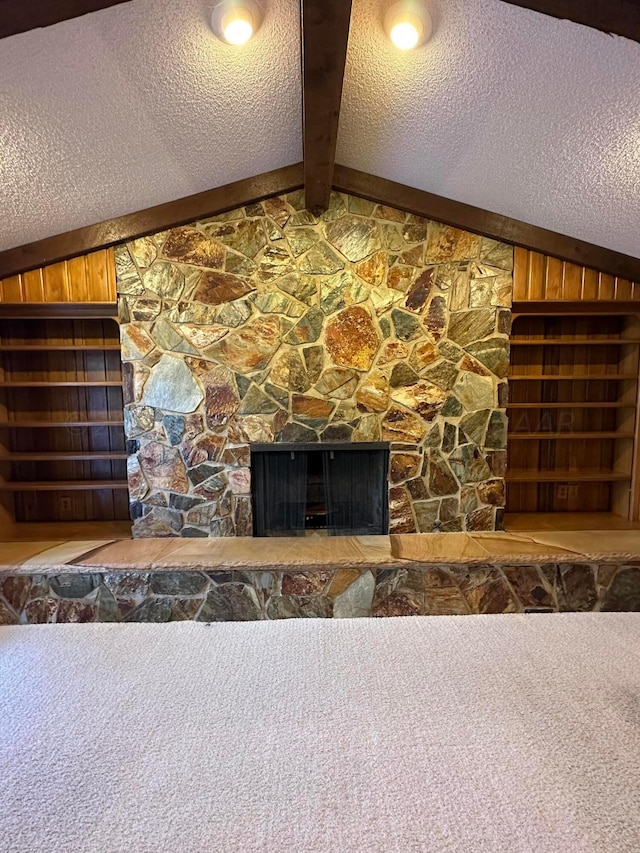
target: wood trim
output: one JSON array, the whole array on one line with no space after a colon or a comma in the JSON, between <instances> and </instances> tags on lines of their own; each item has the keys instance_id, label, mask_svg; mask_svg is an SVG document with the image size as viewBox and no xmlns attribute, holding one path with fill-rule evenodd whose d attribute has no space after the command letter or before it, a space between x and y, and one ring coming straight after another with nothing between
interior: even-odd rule
<instances>
[{"instance_id":1,"label":"wood trim","mask_svg":"<svg viewBox=\"0 0 640 853\"><path fill-rule=\"evenodd\" d=\"M640 258L636 258L517 220L353 169L337 164L334 171L334 188L379 203L388 205L459 228L529 249L632 281L640 281Z\"/></svg>"},{"instance_id":2,"label":"wood trim","mask_svg":"<svg viewBox=\"0 0 640 853\"><path fill-rule=\"evenodd\" d=\"M138 212L1 252L0 257L0 280L53 263L220 213L272 196L300 189L303 185L303 163L290 166ZM336 164L334 172L333 188L383 204L387 204L425 217L558 258L630 281L640 282L640 259L623 254L475 207ZM624 306L620 313L636 309L637 303L632 308ZM114 316L105 314L92 316Z\"/></svg>"},{"instance_id":3,"label":"wood trim","mask_svg":"<svg viewBox=\"0 0 640 853\"><path fill-rule=\"evenodd\" d=\"M265 198L299 189L303 186L303 166L298 163L157 206L68 232L0 252L0 280L37 268L101 249L243 206Z\"/></svg>"},{"instance_id":4,"label":"wood trim","mask_svg":"<svg viewBox=\"0 0 640 853\"><path fill-rule=\"evenodd\" d=\"M514 301L512 307L512 313L514 317L520 315L533 315L546 316L550 315L571 316L576 316L588 314L625 315L640 314L640 305L637 301L579 300L572 302L567 302L546 300L521 302Z\"/></svg>"},{"instance_id":5,"label":"wood trim","mask_svg":"<svg viewBox=\"0 0 640 853\"><path fill-rule=\"evenodd\" d=\"M0 318L31 319L47 318L56 319L79 319L118 318L118 312L117 301L112 303L0 303Z\"/></svg>"},{"instance_id":6,"label":"wood trim","mask_svg":"<svg viewBox=\"0 0 640 853\"><path fill-rule=\"evenodd\" d=\"M127 2L129 0L44 0L0 0L0 39L38 28L46 27L60 22Z\"/></svg>"},{"instance_id":7,"label":"wood trim","mask_svg":"<svg viewBox=\"0 0 640 853\"><path fill-rule=\"evenodd\" d=\"M640 42L640 6L636 0L609 0L605 3L600 0L504 0L504 2L557 18L571 21L591 28L625 37Z\"/></svg>"},{"instance_id":8,"label":"wood trim","mask_svg":"<svg viewBox=\"0 0 640 853\"><path fill-rule=\"evenodd\" d=\"M302 0L302 70L305 204L308 209L316 213L327 210L332 184L342 91L351 13L352 0Z\"/></svg>"}]
</instances>

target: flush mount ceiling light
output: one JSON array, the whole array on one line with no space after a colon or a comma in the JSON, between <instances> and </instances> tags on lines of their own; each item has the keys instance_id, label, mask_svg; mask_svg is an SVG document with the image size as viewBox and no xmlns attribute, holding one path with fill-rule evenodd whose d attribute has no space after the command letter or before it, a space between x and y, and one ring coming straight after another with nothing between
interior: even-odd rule
<instances>
[{"instance_id":1,"label":"flush mount ceiling light","mask_svg":"<svg viewBox=\"0 0 640 853\"><path fill-rule=\"evenodd\" d=\"M430 37L432 30L432 20L424 2L420 0L398 0L391 3L385 15L384 22L384 27L392 42L401 50L409 50L426 42Z\"/></svg>"},{"instance_id":2,"label":"flush mount ceiling light","mask_svg":"<svg viewBox=\"0 0 640 853\"><path fill-rule=\"evenodd\" d=\"M229 44L242 45L248 41L259 27L261 20L261 9L256 0L223 0L213 9L211 25L216 37Z\"/></svg>"}]
</instances>

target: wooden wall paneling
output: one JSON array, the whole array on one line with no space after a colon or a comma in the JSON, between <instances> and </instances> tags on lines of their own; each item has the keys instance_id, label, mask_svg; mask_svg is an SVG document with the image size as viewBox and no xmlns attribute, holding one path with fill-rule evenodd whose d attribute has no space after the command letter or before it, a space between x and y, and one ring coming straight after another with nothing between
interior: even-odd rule
<instances>
[{"instance_id":1,"label":"wooden wall paneling","mask_svg":"<svg viewBox=\"0 0 640 853\"><path fill-rule=\"evenodd\" d=\"M615 299L615 280L614 276L602 273L600 273L599 279L598 298L599 300L612 301Z\"/></svg>"},{"instance_id":2,"label":"wooden wall paneling","mask_svg":"<svg viewBox=\"0 0 640 853\"><path fill-rule=\"evenodd\" d=\"M21 277L17 275L6 279L1 284L1 301L8 302L20 302L24 301Z\"/></svg>"},{"instance_id":3,"label":"wooden wall paneling","mask_svg":"<svg viewBox=\"0 0 640 853\"><path fill-rule=\"evenodd\" d=\"M543 298L550 300L559 300L563 298L564 273L564 265L562 261L552 257L547 257L545 267L544 295Z\"/></svg>"},{"instance_id":4,"label":"wooden wall paneling","mask_svg":"<svg viewBox=\"0 0 640 853\"><path fill-rule=\"evenodd\" d=\"M629 280L622 278L616 278L616 299L623 301L633 299L633 285Z\"/></svg>"},{"instance_id":5,"label":"wooden wall paneling","mask_svg":"<svg viewBox=\"0 0 640 853\"><path fill-rule=\"evenodd\" d=\"M582 296L583 274L584 268L568 262L563 262L563 298L568 300L575 301L580 300Z\"/></svg>"},{"instance_id":6,"label":"wooden wall paneling","mask_svg":"<svg viewBox=\"0 0 640 853\"><path fill-rule=\"evenodd\" d=\"M43 273L42 269L35 269L20 275L23 283L23 301L27 303L41 303L45 301L44 294L44 288Z\"/></svg>"},{"instance_id":7,"label":"wooden wall paneling","mask_svg":"<svg viewBox=\"0 0 640 853\"><path fill-rule=\"evenodd\" d=\"M114 248L107 248L49 265L7 278L0 282L0 303L17 304L75 303L79 304L96 303L115 303L117 299L116 289Z\"/></svg>"},{"instance_id":8,"label":"wooden wall paneling","mask_svg":"<svg viewBox=\"0 0 640 853\"><path fill-rule=\"evenodd\" d=\"M587 268L583 268L583 279L582 294L581 298L584 300L594 300L598 298L599 276L598 271Z\"/></svg>"},{"instance_id":9,"label":"wooden wall paneling","mask_svg":"<svg viewBox=\"0 0 640 853\"><path fill-rule=\"evenodd\" d=\"M71 301L70 296L66 260L61 262L48 266L43 269L43 278L45 302L59 303Z\"/></svg>"},{"instance_id":10,"label":"wooden wall paneling","mask_svg":"<svg viewBox=\"0 0 640 853\"><path fill-rule=\"evenodd\" d=\"M527 253L528 257L527 273L528 277L527 298L529 300L545 299L545 256L537 252L532 251Z\"/></svg>"},{"instance_id":11,"label":"wooden wall paneling","mask_svg":"<svg viewBox=\"0 0 640 853\"><path fill-rule=\"evenodd\" d=\"M599 301L620 302L631 301L640 299L640 286L627 278L618 277L567 261L562 261L555 257L519 247L514 248L514 302L562 302Z\"/></svg>"},{"instance_id":12,"label":"wooden wall paneling","mask_svg":"<svg viewBox=\"0 0 640 853\"><path fill-rule=\"evenodd\" d=\"M79 256L79 257L71 259L66 262L69 285L69 301L74 302L109 301L108 299L102 300L95 300L91 298L88 283L87 267L88 256Z\"/></svg>"},{"instance_id":13,"label":"wooden wall paneling","mask_svg":"<svg viewBox=\"0 0 640 853\"><path fill-rule=\"evenodd\" d=\"M114 248L108 248L86 255L88 302L109 302L116 301L117 297L115 283L115 269Z\"/></svg>"},{"instance_id":14,"label":"wooden wall paneling","mask_svg":"<svg viewBox=\"0 0 640 853\"><path fill-rule=\"evenodd\" d=\"M513 297L514 301L526 301L528 298L528 284L529 276L528 272L529 252L525 249L516 246L514 249L514 268Z\"/></svg>"}]
</instances>

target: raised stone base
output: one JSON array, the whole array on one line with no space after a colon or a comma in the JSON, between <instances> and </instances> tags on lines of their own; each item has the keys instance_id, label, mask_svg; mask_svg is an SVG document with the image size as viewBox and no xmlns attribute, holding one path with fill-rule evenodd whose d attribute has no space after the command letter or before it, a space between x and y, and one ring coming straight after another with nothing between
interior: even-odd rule
<instances>
[{"instance_id":1,"label":"raised stone base","mask_svg":"<svg viewBox=\"0 0 640 853\"><path fill-rule=\"evenodd\" d=\"M305 572L246 570L207 572L175 571L153 572L99 572L50 575L11 575L0 578L0 624L123 621L163 622L179 620L218 621L238 621L303 617L341 618L346 617L515 613L547 608L555 612L572 611L640 611L640 565L584 564L556 564L505 566L472 565L463 567L428 565L405 568L369 569L346 568Z\"/></svg>"}]
</instances>

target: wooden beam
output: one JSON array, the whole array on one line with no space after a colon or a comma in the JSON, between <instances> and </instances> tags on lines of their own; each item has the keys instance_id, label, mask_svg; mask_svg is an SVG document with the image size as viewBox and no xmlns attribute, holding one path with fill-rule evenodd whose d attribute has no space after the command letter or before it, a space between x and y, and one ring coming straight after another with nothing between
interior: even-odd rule
<instances>
[{"instance_id":1,"label":"wooden beam","mask_svg":"<svg viewBox=\"0 0 640 853\"><path fill-rule=\"evenodd\" d=\"M303 184L303 164L298 163L220 187L113 219L60 234L35 242L0 252L0 280L23 272L150 234L240 207L268 197L300 189Z\"/></svg>"},{"instance_id":2,"label":"wooden beam","mask_svg":"<svg viewBox=\"0 0 640 853\"><path fill-rule=\"evenodd\" d=\"M43 0L0 0L0 39L39 28L47 27L60 22L127 2L131 0Z\"/></svg>"},{"instance_id":3,"label":"wooden beam","mask_svg":"<svg viewBox=\"0 0 640 853\"><path fill-rule=\"evenodd\" d=\"M336 164L333 182L335 189L390 206L469 231L539 252L635 282L640 282L640 259L620 253L574 238L459 202Z\"/></svg>"},{"instance_id":4,"label":"wooden beam","mask_svg":"<svg viewBox=\"0 0 640 853\"><path fill-rule=\"evenodd\" d=\"M351 0L302 0L302 48L305 204L308 209L316 213L325 210L328 206L333 174L351 11Z\"/></svg>"},{"instance_id":5,"label":"wooden beam","mask_svg":"<svg viewBox=\"0 0 640 853\"><path fill-rule=\"evenodd\" d=\"M640 5L637 0L580 0L503 0L511 4L557 18L564 19L611 34L615 34L640 42Z\"/></svg>"}]
</instances>

